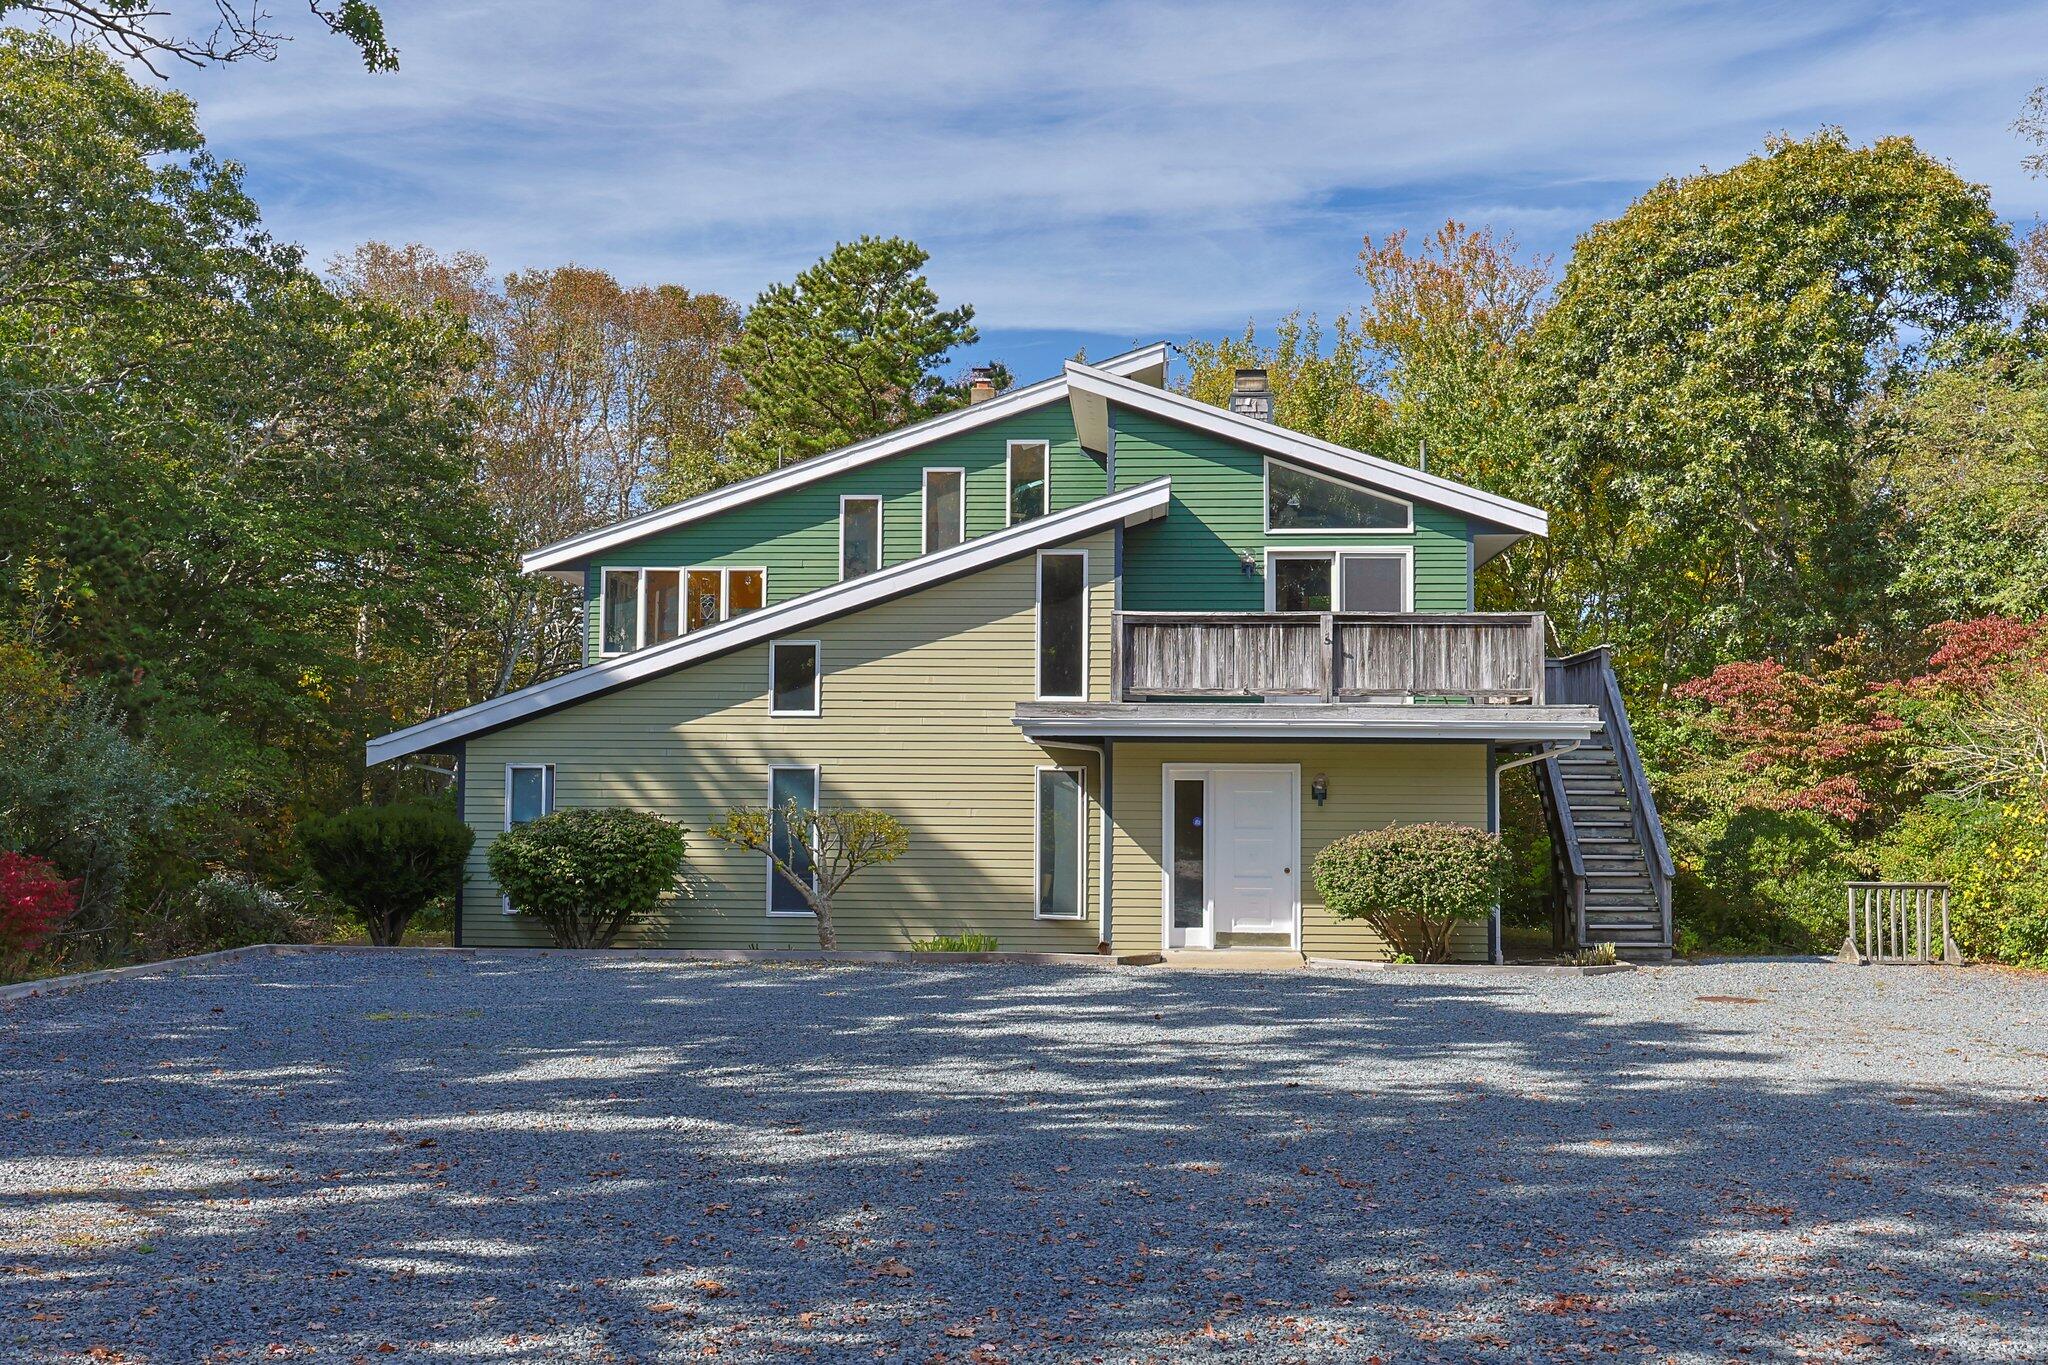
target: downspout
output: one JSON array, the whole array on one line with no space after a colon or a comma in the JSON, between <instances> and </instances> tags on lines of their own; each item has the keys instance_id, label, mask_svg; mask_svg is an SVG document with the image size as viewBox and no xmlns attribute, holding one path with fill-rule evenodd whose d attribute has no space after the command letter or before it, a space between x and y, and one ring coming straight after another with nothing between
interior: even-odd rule
<instances>
[{"instance_id":1,"label":"downspout","mask_svg":"<svg viewBox=\"0 0 2048 1365\"><path fill-rule=\"evenodd\" d=\"M1491 784L1489 794L1489 822L1492 832L1498 835L1500 802L1499 791L1500 774L1509 770L1563 756L1580 748L1586 741L1574 740L1560 747L1541 749L1535 753L1502 763L1493 759L1493 747L1489 743L1489 762L1491 769ZM1502 937L1501 908L1497 901L1490 923L1491 959L1495 966L1504 963L1504 947Z\"/></svg>"}]
</instances>

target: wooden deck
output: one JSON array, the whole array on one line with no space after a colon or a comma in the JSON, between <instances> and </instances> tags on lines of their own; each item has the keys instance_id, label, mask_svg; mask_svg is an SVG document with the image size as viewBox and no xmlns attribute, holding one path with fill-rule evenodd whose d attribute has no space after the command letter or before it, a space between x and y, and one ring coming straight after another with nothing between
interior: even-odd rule
<instances>
[{"instance_id":1,"label":"wooden deck","mask_svg":"<svg viewBox=\"0 0 2048 1365\"><path fill-rule=\"evenodd\" d=\"M1481 702L1543 704L1545 699L1544 619L1541 613L1187 613L1123 612L1117 613L1117 701L1159 697L1256 697L1329 702L1453 698Z\"/></svg>"}]
</instances>

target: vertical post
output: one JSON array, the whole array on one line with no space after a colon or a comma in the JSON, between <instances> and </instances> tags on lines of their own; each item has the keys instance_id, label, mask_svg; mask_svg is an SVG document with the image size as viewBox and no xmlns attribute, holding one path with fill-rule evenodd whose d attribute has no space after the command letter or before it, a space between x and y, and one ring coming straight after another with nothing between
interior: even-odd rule
<instances>
[{"instance_id":1,"label":"vertical post","mask_svg":"<svg viewBox=\"0 0 2048 1365\"><path fill-rule=\"evenodd\" d=\"M1321 660L1323 670L1321 700L1326 703L1334 701L1338 680L1337 638L1334 628L1333 613L1324 611L1319 618L1319 626L1321 634Z\"/></svg>"}]
</instances>

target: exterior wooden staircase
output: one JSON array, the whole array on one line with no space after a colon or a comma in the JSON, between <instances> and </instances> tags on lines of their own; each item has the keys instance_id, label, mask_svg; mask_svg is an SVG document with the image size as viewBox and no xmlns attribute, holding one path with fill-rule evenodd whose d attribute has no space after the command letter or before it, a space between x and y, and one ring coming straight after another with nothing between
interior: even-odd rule
<instances>
[{"instance_id":1,"label":"exterior wooden staircase","mask_svg":"<svg viewBox=\"0 0 2048 1365\"><path fill-rule=\"evenodd\" d=\"M1535 765L1553 848L1553 941L1561 952L1611 942L1620 957L1638 960L1668 960L1673 945L1671 903L1673 864L1606 648L1602 647L1546 662L1546 698L1551 704L1592 706L1599 710L1604 732L1595 741Z\"/></svg>"}]
</instances>

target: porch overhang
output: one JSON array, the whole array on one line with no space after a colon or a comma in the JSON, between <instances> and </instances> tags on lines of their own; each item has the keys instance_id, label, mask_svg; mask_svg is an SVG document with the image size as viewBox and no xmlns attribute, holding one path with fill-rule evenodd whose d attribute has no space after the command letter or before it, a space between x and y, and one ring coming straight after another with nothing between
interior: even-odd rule
<instances>
[{"instance_id":1,"label":"porch overhang","mask_svg":"<svg viewBox=\"0 0 2048 1365\"><path fill-rule=\"evenodd\" d=\"M1276 704L1185 702L1059 703L1018 703L1012 720L1028 738L1041 741L1119 739L1274 740L1431 742L1454 741L1530 744L1590 739L1603 730L1598 710L1589 706L1534 706L1523 704Z\"/></svg>"}]
</instances>

